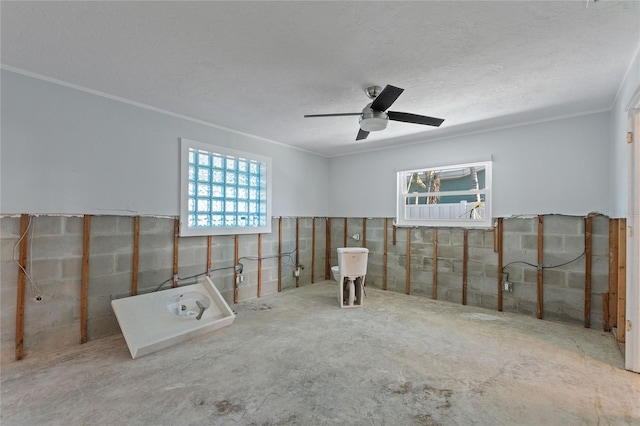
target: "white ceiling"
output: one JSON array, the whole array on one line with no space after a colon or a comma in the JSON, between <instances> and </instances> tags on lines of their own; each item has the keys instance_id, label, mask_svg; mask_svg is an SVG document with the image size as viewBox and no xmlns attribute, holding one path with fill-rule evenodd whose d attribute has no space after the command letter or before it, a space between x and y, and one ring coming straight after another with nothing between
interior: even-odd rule
<instances>
[{"instance_id":1,"label":"white ceiling","mask_svg":"<svg viewBox=\"0 0 640 426\"><path fill-rule=\"evenodd\" d=\"M39 75L329 156L570 115L610 109L640 41L640 1L575 1L319 2L1 2L1 62L5 68ZM406 89L391 109L446 119L440 128L391 121L386 131L371 133L366 141L355 142L359 117L303 118L304 114L358 112L369 102L362 89L370 85L392 84Z\"/></svg>"}]
</instances>

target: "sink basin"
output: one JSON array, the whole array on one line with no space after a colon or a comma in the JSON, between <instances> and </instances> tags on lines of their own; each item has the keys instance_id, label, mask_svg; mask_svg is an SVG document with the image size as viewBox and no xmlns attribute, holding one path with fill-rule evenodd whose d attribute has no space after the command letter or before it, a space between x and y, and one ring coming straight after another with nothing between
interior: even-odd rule
<instances>
[{"instance_id":1,"label":"sink basin","mask_svg":"<svg viewBox=\"0 0 640 426\"><path fill-rule=\"evenodd\" d=\"M209 277L205 277L203 281L193 285L184 286L115 300L110 302L132 357L136 358L186 341L202 334L211 332L231 325L235 318L235 314L221 295Z\"/></svg>"},{"instance_id":2,"label":"sink basin","mask_svg":"<svg viewBox=\"0 0 640 426\"><path fill-rule=\"evenodd\" d=\"M197 316L200 312L202 306L207 310L211 304L208 297L201 293L196 291L190 291L188 292L182 293L169 297L167 304L167 308L172 314L184 317ZM199 302L200 306L197 306Z\"/></svg>"}]
</instances>

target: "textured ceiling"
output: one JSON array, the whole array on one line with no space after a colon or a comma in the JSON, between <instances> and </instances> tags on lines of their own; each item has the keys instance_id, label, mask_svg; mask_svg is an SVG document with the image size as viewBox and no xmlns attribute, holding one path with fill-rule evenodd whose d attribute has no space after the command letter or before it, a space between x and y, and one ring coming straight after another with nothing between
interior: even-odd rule
<instances>
[{"instance_id":1,"label":"textured ceiling","mask_svg":"<svg viewBox=\"0 0 640 426\"><path fill-rule=\"evenodd\" d=\"M640 41L640 1L594 1L547 1L351 2L1 2L1 62L5 68L40 75L329 156L587 112L609 110ZM392 121L385 131L372 133L366 141L355 142L358 117L303 118L304 114L360 111L369 101L362 89L371 84L392 84L406 89L391 109L447 119L439 129Z\"/></svg>"}]
</instances>

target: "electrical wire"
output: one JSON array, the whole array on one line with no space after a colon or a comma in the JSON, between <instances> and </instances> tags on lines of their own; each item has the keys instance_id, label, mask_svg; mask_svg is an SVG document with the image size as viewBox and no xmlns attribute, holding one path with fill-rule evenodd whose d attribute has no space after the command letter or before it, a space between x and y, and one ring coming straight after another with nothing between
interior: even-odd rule
<instances>
[{"instance_id":1,"label":"electrical wire","mask_svg":"<svg viewBox=\"0 0 640 426\"><path fill-rule=\"evenodd\" d=\"M503 266L502 271L502 275L506 274L506 282L509 278L509 273L505 273L505 268L511 265L516 264L524 264L536 268L540 270L551 269L560 267L565 266L576 261L586 254L586 246L582 253L576 257L566 262L560 264L554 265L550 265L546 266L542 264L535 264L523 261L514 261L507 264Z\"/></svg>"},{"instance_id":2,"label":"electrical wire","mask_svg":"<svg viewBox=\"0 0 640 426\"><path fill-rule=\"evenodd\" d=\"M42 300L42 294L40 290L33 280L31 276L24 267L20 263L16 251L22 240L26 237L30 247L30 253L32 253L33 242L33 238L28 237L28 233L32 225L33 216L29 216L29 220L26 228L24 232L20 237L14 246L13 251L13 259L16 264L21 269L28 281L30 285L30 289L31 297L37 300ZM30 256L30 263L29 270L33 270L32 263L32 256ZM35 229L35 220L33 225Z\"/></svg>"},{"instance_id":3,"label":"electrical wire","mask_svg":"<svg viewBox=\"0 0 640 426\"><path fill-rule=\"evenodd\" d=\"M301 265L297 265L293 257L293 254L296 253L297 249L295 249L288 252L286 252L279 254L267 256L258 257L244 256L239 258L238 260L240 260L245 259L255 261L268 259L277 258L288 257L289 260L292 266L296 267L299 266L303 266Z\"/></svg>"},{"instance_id":4,"label":"electrical wire","mask_svg":"<svg viewBox=\"0 0 640 426\"><path fill-rule=\"evenodd\" d=\"M236 269L236 267L239 267L239 271L241 274L243 267L243 263L239 263L232 266L221 267L213 269L187 277L175 277L176 282L189 280L194 278L198 278L212 272L229 269ZM258 257L244 256L239 258L239 261L243 259L250 260L261 260L273 258L288 257L292 265L296 266L300 266L304 268L302 265L296 265L294 261L292 256L297 250L293 250L291 251L275 255ZM174 278L169 278L163 282L156 288L151 292L156 292L158 291L167 284L174 281Z\"/></svg>"}]
</instances>

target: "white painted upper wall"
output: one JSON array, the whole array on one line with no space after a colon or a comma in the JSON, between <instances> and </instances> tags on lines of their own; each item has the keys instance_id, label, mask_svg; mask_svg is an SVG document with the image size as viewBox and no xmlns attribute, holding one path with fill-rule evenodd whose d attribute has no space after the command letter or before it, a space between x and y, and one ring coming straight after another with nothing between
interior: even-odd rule
<instances>
[{"instance_id":1,"label":"white painted upper wall","mask_svg":"<svg viewBox=\"0 0 640 426\"><path fill-rule=\"evenodd\" d=\"M396 148L328 159L264 140L172 116L3 70L2 75L2 124L0 213L178 215L178 196L179 138L183 137L272 157L274 168L274 216L391 217L395 215L395 171L425 165L442 165L492 157L494 161L494 217L524 214L559 214L582 215L595 211L614 216L626 201L626 167L609 167L621 162L611 156L611 134L627 131L612 127L612 114L605 112L403 146Z\"/></svg>"},{"instance_id":2,"label":"white painted upper wall","mask_svg":"<svg viewBox=\"0 0 640 426\"><path fill-rule=\"evenodd\" d=\"M611 113L611 145L612 149L610 190L613 196L612 205L612 217L628 217L628 194L626 189L628 186L628 166L629 146L626 141L626 134L628 130L628 117L627 106L636 92L640 89L640 50L639 50L630 66L625 79L621 86L613 107ZM636 144L640 136L635 135Z\"/></svg>"},{"instance_id":3,"label":"white painted upper wall","mask_svg":"<svg viewBox=\"0 0 640 426\"><path fill-rule=\"evenodd\" d=\"M331 216L364 217L395 217L396 171L415 167L453 164L493 158L493 217L504 217L519 215L550 214L585 215L591 212L611 213L609 154L610 146L609 113L605 112L438 140L331 159L330 167Z\"/></svg>"},{"instance_id":4,"label":"white painted upper wall","mask_svg":"<svg viewBox=\"0 0 640 426\"><path fill-rule=\"evenodd\" d=\"M0 154L0 214L96 214L177 216L179 212L179 139L185 138L267 156L273 158L273 216L328 216L328 159L264 140L176 117L70 88L2 70L1 77L2 124Z\"/></svg>"}]
</instances>

